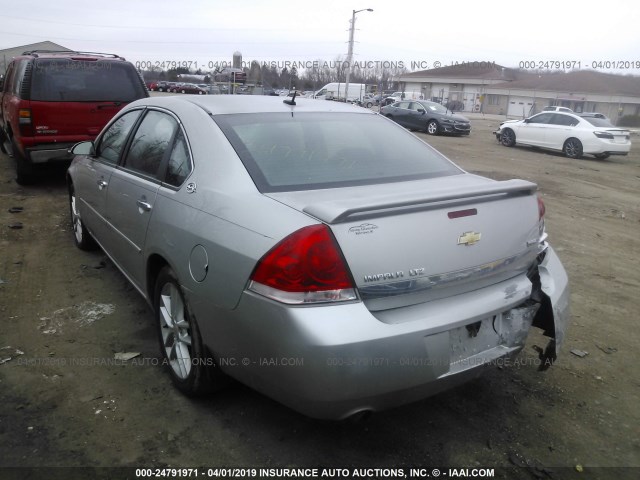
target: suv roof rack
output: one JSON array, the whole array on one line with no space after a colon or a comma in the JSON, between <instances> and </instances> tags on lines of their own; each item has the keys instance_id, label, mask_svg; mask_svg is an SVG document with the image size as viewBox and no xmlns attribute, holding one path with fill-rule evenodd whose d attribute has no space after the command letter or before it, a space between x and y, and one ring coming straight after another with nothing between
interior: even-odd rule
<instances>
[{"instance_id":1,"label":"suv roof rack","mask_svg":"<svg viewBox=\"0 0 640 480\"><path fill-rule=\"evenodd\" d=\"M49 50L43 49L41 50L32 50L23 52L23 55L33 55L37 57L39 53L40 54L65 54L88 55L97 55L124 60L124 58L116 54L105 53L95 52L90 52L67 50Z\"/></svg>"}]
</instances>

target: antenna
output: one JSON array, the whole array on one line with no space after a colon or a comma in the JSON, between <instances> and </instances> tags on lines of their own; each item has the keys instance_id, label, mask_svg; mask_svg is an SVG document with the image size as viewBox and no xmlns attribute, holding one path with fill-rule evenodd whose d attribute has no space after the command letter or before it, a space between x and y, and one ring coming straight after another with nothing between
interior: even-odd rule
<instances>
[{"instance_id":1,"label":"antenna","mask_svg":"<svg viewBox=\"0 0 640 480\"><path fill-rule=\"evenodd\" d=\"M294 106L295 105L296 105L295 99L297 94L297 90L294 90L294 92L291 100L287 99L283 100L283 103Z\"/></svg>"}]
</instances>

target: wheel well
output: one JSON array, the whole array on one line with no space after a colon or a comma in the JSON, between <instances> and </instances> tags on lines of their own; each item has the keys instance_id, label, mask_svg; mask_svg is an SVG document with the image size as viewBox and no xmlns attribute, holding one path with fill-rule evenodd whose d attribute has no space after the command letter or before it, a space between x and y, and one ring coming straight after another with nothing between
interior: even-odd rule
<instances>
[{"instance_id":1,"label":"wheel well","mask_svg":"<svg viewBox=\"0 0 640 480\"><path fill-rule=\"evenodd\" d=\"M574 137L570 137L566 139L563 145L563 147L566 146L567 142L569 142L571 140L575 140L582 144L582 143L578 138Z\"/></svg>"},{"instance_id":2,"label":"wheel well","mask_svg":"<svg viewBox=\"0 0 640 480\"><path fill-rule=\"evenodd\" d=\"M160 271L166 266L170 265L163 257L157 254L152 254L149 258L147 262L146 285L147 295L150 303L153 304L154 300L155 284Z\"/></svg>"}]
</instances>

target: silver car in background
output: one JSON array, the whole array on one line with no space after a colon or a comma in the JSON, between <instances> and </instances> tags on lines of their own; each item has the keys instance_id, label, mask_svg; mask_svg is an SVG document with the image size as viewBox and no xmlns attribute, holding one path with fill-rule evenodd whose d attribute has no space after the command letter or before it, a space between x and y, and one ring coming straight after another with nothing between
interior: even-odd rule
<instances>
[{"instance_id":1,"label":"silver car in background","mask_svg":"<svg viewBox=\"0 0 640 480\"><path fill-rule=\"evenodd\" d=\"M415 401L476 376L484 366L522 350L531 326L539 327L551 340L540 356L541 370L552 364L562 343L569 316L568 279L560 261L545 239L544 206L534 184L520 180L496 181L466 173L424 142L391 121L368 110L340 103L270 97L202 96L150 98L132 103L113 119L96 140L74 146L75 158L68 171L69 198L76 245L88 249L96 242L153 308L162 352L175 385L186 394L198 394L223 385L228 375L311 417L337 419Z\"/></svg>"}]
</instances>

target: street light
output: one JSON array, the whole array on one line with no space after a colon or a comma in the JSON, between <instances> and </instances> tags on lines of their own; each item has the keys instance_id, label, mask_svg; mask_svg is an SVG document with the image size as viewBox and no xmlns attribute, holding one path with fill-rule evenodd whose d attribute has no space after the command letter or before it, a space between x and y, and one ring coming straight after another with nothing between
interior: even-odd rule
<instances>
[{"instance_id":1,"label":"street light","mask_svg":"<svg viewBox=\"0 0 640 480\"><path fill-rule=\"evenodd\" d=\"M347 59L346 75L345 88L345 100L348 100L348 92L350 77L350 73L353 54L353 50L354 36L355 26L356 14L363 11L373 12L373 9L369 8L367 9L353 10L350 29L349 36L349 41Z\"/></svg>"}]
</instances>

